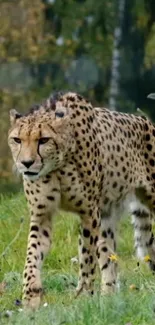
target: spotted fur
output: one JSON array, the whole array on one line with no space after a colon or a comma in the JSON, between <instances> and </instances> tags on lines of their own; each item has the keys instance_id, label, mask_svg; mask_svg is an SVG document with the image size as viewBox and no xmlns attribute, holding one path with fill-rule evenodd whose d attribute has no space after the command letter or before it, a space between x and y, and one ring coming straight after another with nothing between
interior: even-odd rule
<instances>
[{"instance_id":1,"label":"spotted fur","mask_svg":"<svg viewBox=\"0 0 155 325\"><path fill-rule=\"evenodd\" d=\"M78 213L81 221L81 228L79 236L79 277L77 289L77 295L84 289L92 293L95 276L96 263L98 263L101 271L101 290L104 294L114 290L116 283L117 263L111 258L116 250L116 229L117 221L122 213L122 206L129 208L132 215L135 231L135 245L139 256L143 258L146 253L151 256L150 267L155 270L155 260L154 237L152 233L152 220L151 216L155 208L155 126L144 117L112 112L106 109L95 108L86 100L78 94L69 92L65 94L58 94L54 97L49 98L46 102L33 108L30 112L23 116L15 111L11 111L11 127L9 133L9 143L16 167L23 176L24 188L30 211L31 218L26 261L25 265L23 287L23 300L26 305L36 309L39 305L42 293L42 285L40 275L41 266L45 256L51 247L51 219L59 207L65 210Z\"/></svg>"}]
</instances>

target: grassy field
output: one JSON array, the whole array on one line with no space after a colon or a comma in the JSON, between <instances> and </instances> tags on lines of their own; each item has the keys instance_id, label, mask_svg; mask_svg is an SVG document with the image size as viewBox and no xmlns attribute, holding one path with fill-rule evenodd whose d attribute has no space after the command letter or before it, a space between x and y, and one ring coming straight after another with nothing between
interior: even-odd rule
<instances>
[{"instance_id":1,"label":"grassy field","mask_svg":"<svg viewBox=\"0 0 155 325\"><path fill-rule=\"evenodd\" d=\"M132 227L130 225L130 220L123 220L120 225L118 241L119 274L120 288L118 292L111 296L107 297L100 297L99 292L99 280L96 281L96 294L92 297L82 295L74 300L74 292L77 281L78 269L78 265L71 262L71 258L77 255L77 244L78 222L76 217L69 214L60 213L55 219L53 238L54 236L53 248L46 259L42 273L44 283L45 293L43 303L47 303L47 307L43 306L35 313L26 313L20 310L21 307L16 305L16 300L21 298L21 288L22 274L25 258L29 219L26 204L22 194L17 194L9 198L1 198L0 205L0 324L33 325L94 325L132 325L151 325L155 324L155 278L148 269L146 264L142 263L137 267L137 260L134 255ZM11 311L11 316L7 318L6 313L7 310ZM6 281L6 286L3 292L1 286ZM135 285L136 289L131 289L130 285Z\"/></svg>"}]
</instances>

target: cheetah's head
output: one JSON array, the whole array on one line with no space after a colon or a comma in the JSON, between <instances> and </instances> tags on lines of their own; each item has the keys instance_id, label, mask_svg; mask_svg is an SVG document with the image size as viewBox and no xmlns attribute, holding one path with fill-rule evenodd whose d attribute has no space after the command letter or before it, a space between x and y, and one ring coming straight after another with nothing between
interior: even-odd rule
<instances>
[{"instance_id":1,"label":"cheetah's head","mask_svg":"<svg viewBox=\"0 0 155 325\"><path fill-rule=\"evenodd\" d=\"M63 107L61 102L58 106L58 103L55 110L48 109L48 105L44 106L39 106L28 114L23 116L15 110L11 110L10 113L11 127L9 131L8 141L17 170L25 177L33 180L46 175L50 172L60 168L65 162L67 158L74 150L74 139L72 135L72 126L69 114L66 107Z\"/></svg>"}]
</instances>

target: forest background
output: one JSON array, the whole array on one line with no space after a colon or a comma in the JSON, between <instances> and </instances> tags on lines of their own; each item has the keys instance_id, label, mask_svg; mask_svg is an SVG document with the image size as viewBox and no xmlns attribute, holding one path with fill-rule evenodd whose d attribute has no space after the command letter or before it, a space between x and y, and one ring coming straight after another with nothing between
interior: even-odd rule
<instances>
[{"instance_id":1,"label":"forest background","mask_svg":"<svg viewBox=\"0 0 155 325\"><path fill-rule=\"evenodd\" d=\"M148 93L155 92L155 0L149 0L35 0L31 1L23 0L0 0L0 140L0 192L19 190L20 182L12 174L12 161L7 142L7 135L9 124L9 110L14 107L21 112L26 111L32 104L40 102L55 90L75 90L90 99L94 105L104 106L121 111L135 113L138 107L148 115L155 122L155 103L147 98Z\"/></svg>"}]
</instances>

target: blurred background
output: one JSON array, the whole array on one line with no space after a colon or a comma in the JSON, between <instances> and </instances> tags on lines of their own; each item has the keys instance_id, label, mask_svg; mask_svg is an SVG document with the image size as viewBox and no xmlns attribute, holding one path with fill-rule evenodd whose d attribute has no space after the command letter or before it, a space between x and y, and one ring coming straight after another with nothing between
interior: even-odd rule
<instances>
[{"instance_id":1,"label":"blurred background","mask_svg":"<svg viewBox=\"0 0 155 325\"><path fill-rule=\"evenodd\" d=\"M155 103L147 98L148 93L155 92L155 0L50 0L0 0L0 193L13 192L18 190L21 182L12 174L12 161L7 142L7 134L9 123L9 110L14 107L21 112L25 111L34 103L41 101L54 91L59 90L74 90L84 95L95 105L105 106L111 109L135 113L138 107L155 121Z\"/></svg>"}]
</instances>

